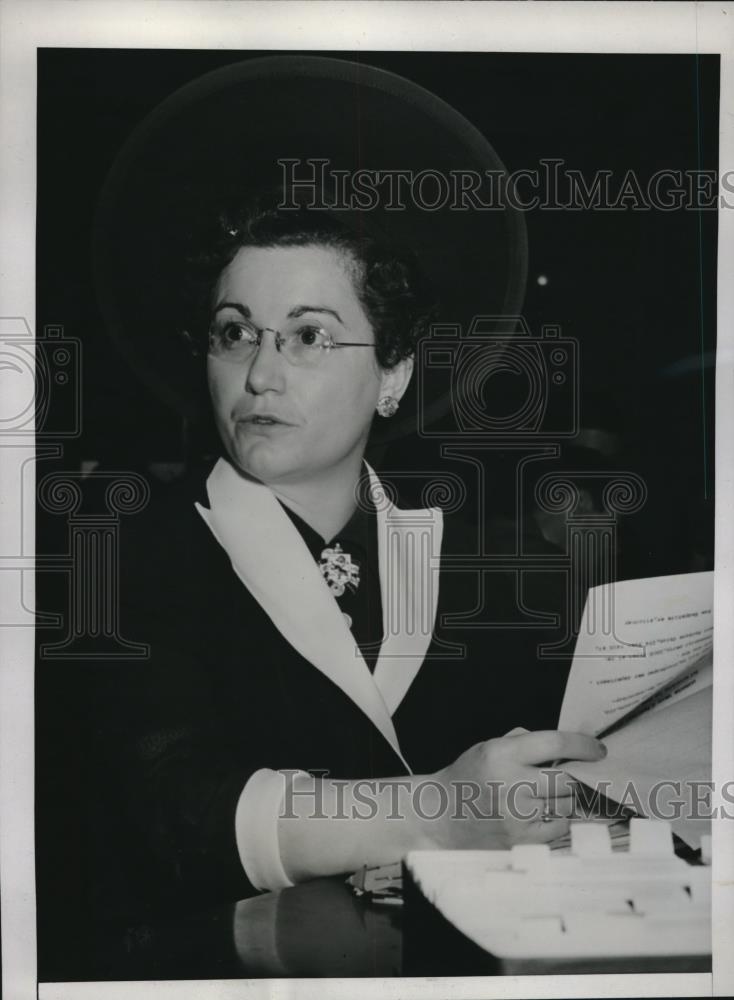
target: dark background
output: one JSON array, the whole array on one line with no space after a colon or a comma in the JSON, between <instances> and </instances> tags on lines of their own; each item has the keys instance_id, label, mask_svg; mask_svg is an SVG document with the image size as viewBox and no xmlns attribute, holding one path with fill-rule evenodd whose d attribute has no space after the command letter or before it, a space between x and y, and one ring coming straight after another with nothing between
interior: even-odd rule
<instances>
[{"instance_id":1,"label":"dark background","mask_svg":"<svg viewBox=\"0 0 734 1000\"><path fill-rule=\"evenodd\" d=\"M712 559L713 447L713 370L709 359L715 347L716 211L581 211L536 209L525 213L529 243L529 273L524 315L534 335L545 324L558 324L564 336L578 339L581 349L581 424L616 431L624 445L615 463L638 471L648 484L649 499L637 519L650 560L644 572L681 572ZM149 461L175 461L189 456L191 429L134 376L108 337L95 297L90 247L94 214L102 184L123 143L141 119L174 90L203 73L244 58L240 52L53 50L38 51L38 325L62 324L66 335L83 341L83 434L66 445L64 467L75 467L81 459L99 460L105 468L144 468ZM541 158L561 158L589 182L597 170L611 171L614 194L627 170L634 170L643 184L658 169L696 170L717 169L718 56L431 53L334 53L322 54L357 60L401 74L441 96L486 134L510 171L539 168ZM392 464L399 467L412 445L395 447Z\"/></svg>"},{"instance_id":2,"label":"dark background","mask_svg":"<svg viewBox=\"0 0 734 1000\"><path fill-rule=\"evenodd\" d=\"M556 324L581 347L581 425L613 432L621 442L613 466L638 472L648 485L647 503L632 520L631 575L653 575L711 568L713 559L714 395L716 211L534 211L526 213L530 258L524 316L534 334L545 324ZM52 50L38 52L37 328L53 323L82 342L83 427L81 437L65 442L62 460L41 462L39 476L55 469L78 469L82 460L97 460L103 468L150 471L150 462L191 460L203 446L189 427L134 376L108 336L94 293L91 245L94 214L105 177L130 132L164 97L201 74L244 58L241 52ZM541 158L559 158L590 180L597 170L613 171L612 191L630 169L644 181L657 170L717 169L719 59L713 56L420 53L324 53L392 70L441 96L485 133L510 171L539 168ZM85 754L78 697L85 673L64 662L40 663L37 673L37 790L39 979L83 977L87 955L73 955L74 923L83 919L85 902L78 894L85 861L74 819L84 810L83 783L74 780ZM492 493L497 514L508 514L513 455L497 456ZM64 551L66 518L41 516L38 522L38 551ZM406 455L421 456L417 441L402 441L382 456L386 467L402 468ZM63 610L44 580L39 578L39 609Z\"/></svg>"}]
</instances>

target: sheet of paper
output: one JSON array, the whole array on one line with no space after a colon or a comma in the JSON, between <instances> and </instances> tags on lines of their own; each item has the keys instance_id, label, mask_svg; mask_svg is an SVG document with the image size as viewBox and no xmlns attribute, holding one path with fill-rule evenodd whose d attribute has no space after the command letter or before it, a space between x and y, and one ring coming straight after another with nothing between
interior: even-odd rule
<instances>
[{"instance_id":1,"label":"sheet of paper","mask_svg":"<svg viewBox=\"0 0 734 1000\"><path fill-rule=\"evenodd\" d=\"M559 729L585 732L594 735L604 732L665 687L668 705L711 685L713 573L707 572L626 581L590 589L580 627L559 721Z\"/></svg>"},{"instance_id":2,"label":"sheet of paper","mask_svg":"<svg viewBox=\"0 0 734 1000\"><path fill-rule=\"evenodd\" d=\"M712 687L708 686L677 702L661 705L656 711L643 713L603 740L609 754L599 762L571 762L563 764L564 770L584 784L648 817L669 820L674 832L692 847L698 848L701 835L710 833L710 818L706 801L706 789L703 784L711 782Z\"/></svg>"}]
</instances>

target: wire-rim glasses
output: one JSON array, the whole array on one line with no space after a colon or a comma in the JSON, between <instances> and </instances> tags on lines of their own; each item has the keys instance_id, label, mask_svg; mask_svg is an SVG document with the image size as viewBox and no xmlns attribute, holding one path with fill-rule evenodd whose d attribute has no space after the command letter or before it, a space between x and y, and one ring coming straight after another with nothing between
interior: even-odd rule
<instances>
[{"instance_id":1,"label":"wire-rim glasses","mask_svg":"<svg viewBox=\"0 0 734 1000\"><path fill-rule=\"evenodd\" d=\"M347 347L375 347L374 343L337 341L329 331L315 324L298 321L280 331L269 328L259 328L247 320L227 318L223 320L215 320L210 327L208 338L209 354L218 359L237 364L250 361L258 351L264 334L269 332L274 334L276 350L291 364L298 367L317 366L332 350Z\"/></svg>"}]
</instances>

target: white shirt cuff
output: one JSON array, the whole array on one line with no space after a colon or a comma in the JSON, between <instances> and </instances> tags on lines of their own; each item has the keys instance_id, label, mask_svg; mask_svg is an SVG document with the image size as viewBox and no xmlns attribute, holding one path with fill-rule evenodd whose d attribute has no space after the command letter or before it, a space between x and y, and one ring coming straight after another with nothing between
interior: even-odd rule
<instances>
[{"instance_id":1,"label":"white shirt cuff","mask_svg":"<svg viewBox=\"0 0 734 1000\"><path fill-rule=\"evenodd\" d=\"M235 836L240 859L248 879L260 891L272 891L288 887L294 884L288 877L281 861L278 837L278 821L287 788L293 780L294 772L289 771L285 773L264 768L257 771L248 780L240 796L235 813ZM295 772L304 776L306 772Z\"/></svg>"}]
</instances>

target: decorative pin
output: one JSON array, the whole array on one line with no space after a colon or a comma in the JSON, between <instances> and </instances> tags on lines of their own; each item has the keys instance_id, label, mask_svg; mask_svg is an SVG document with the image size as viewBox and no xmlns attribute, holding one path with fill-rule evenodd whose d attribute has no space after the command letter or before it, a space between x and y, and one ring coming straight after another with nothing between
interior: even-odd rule
<instances>
[{"instance_id":1,"label":"decorative pin","mask_svg":"<svg viewBox=\"0 0 734 1000\"><path fill-rule=\"evenodd\" d=\"M358 564L352 561L351 556L342 550L338 542L333 548L329 547L323 550L320 557L319 567L331 591L335 597L342 596L348 587L353 593L357 588L360 581Z\"/></svg>"}]
</instances>

